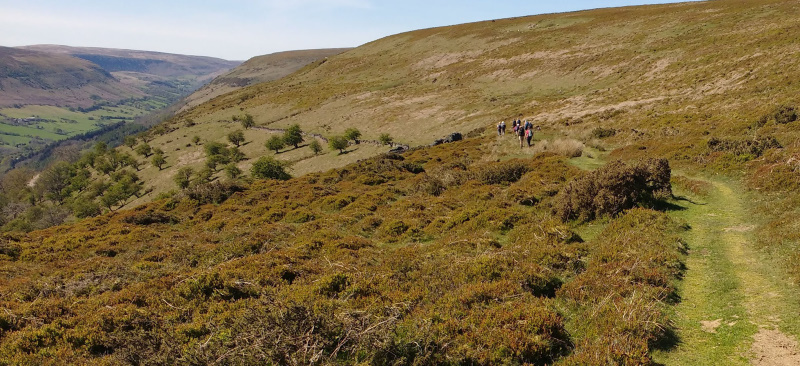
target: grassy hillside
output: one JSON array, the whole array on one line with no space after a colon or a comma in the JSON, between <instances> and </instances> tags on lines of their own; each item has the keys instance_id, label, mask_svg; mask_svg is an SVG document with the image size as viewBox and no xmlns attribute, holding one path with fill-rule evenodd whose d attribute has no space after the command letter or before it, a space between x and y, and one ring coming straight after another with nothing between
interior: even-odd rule
<instances>
[{"instance_id":1,"label":"grassy hillside","mask_svg":"<svg viewBox=\"0 0 800 366\"><path fill-rule=\"evenodd\" d=\"M0 47L0 98L0 107L34 104L45 105L68 105L76 107L90 107L94 102L92 97L113 101L134 97L140 97L144 95L141 91L121 83L107 71L90 62L67 55L58 55L14 48Z\"/></svg>"},{"instance_id":2,"label":"grassy hillside","mask_svg":"<svg viewBox=\"0 0 800 366\"><path fill-rule=\"evenodd\" d=\"M142 201L168 189L179 168L195 168L185 188L131 210L120 210L73 224L25 234L5 234L0 243L0 306L0 361L38 364L55 355L68 363L482 364L656 364L651 357L671 363L741 364L782 358L774 350L800 351L791 342L800 335L793 304L798 303L800 202L799 70L791 67L798 52L800 11L793 0L722 0L709 2L608 9L507 19L416 31L389 37L311 64L282 79L256 84L212 99L176 116L144 136L152 147L164 150L163 165L128 166L134 151L98 152L80 175L113 179L104 188L152 190ZM422 146L452 131L469 132L465 141L393 154L352 144L357 153L316 155L305 147L269 152L262 144L278 129L296 124L308 132L332 136L356 126L368 140L387 133L397 141ZM263 156L273 156L304 175L287 181L224 178L217 160L235 150L224 141L249 114L260 128L244 129L241 169ZM520 148L511 135L495 136L494 124L515 118L529 119L542 127L532 148ZM22 188L31 197L57 202L63 190L52 189L43 196ZM23 186L29 175L20 174L10 185ZM97 171L117 159L116 171ZM208 154L213 145L225 155Z\"/></svg>"},{"instance_id":3,"label":"grassy hillside","mask_svg":"<svg viewBox=\"0 0 800 366\"><path fill-rule=\"evenodd\" d=\"M233 69L229 72L216 78L193 94L184 99L185 105L183 109L189 109L220 95L254 84L276 80L288 75L315 61L347 51L349 49L320 49L318 50L305 50L281 52L252 58Z\"/></svg>"},{"instance_id":4,"label":"grassy hillside","mask_svg":"<svg viewBox=\"0 0 800 366\"><path fill-rule=\"evenodd\" d=\"M23 160L49 160L49 157L38 157L36 152L47 151L54 142L97 131L113 123L121 121L133 122L135 118L150 115L176 102L216 76L240 63L207 57L178 55L143 51L41 45L18 48L0 48L0 117L0 150L4 154L0 167L3 172Z\"/></svg>"},{"instance_id":5,"label":"grassy hillside","mask_svg":"<svg viewBox=\"0 0 800 366\"><path fill-rule=\"evenodd\" d=\"M67 54L90 61L113 73L123 71L135 72L167 77L195 76L202 80L207 80L240 64L240 61L231 61L210 57L173 54L148 51L83 47L75 47L55 45L34 45L19 48L58 54Z\"/></svg>"},{"instance_id":6,"label":"grassy hillside","mask_svg":"<svg viewBox=\"0 0 800 366\"><path fill-rule=\"evenodd\" d=\"M781 103L790 102L796 88L797 71L786 66L797 53L794 41L797 35L798 10L791 1L720 1L623 8L517 18L416 31L388 37L314 64L289 77L276 82L256 85L217 99L186 113L186 118L211 122L240 109L255 115L259 124L272 125L300 124L304 129L335 133L354 126L367 130L367 137L386 131L400 140L421 144L455 130L467 131L517 117L531 119L541 124L563 126L569 123L577 130L589 130L601 124L623 129L626 137L635 138L632 127L649 137L660 135L700 135L698 129L741 128Z\"/></svg>"}]
</instances>

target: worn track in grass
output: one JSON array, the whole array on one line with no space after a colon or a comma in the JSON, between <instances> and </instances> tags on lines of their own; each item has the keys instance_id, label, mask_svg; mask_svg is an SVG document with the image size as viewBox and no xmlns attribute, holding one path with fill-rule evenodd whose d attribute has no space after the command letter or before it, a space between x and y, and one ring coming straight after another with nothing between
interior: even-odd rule
<instances>
[{"instance_id":1,"label":"worn track in grass","mask_svg":"<svg viewBox=\"0 0 800 366\"><path fill-rule=\"evenodd\" d=\"M697 201L679 201L684 209L674 211L673 216L691 226L686 238L690 249L685 277L680 290L681 302L674 308L677 332L676 345L671 351L655 353L656 361L667 365L800 365L800 356L796 338L799 322L796 315L800 313L795 291L780 273L784 271L765 255L752 247L752 232L755 225L743 197L743 190L733 183L715 180L710 182L714 188L709 195Z\"/></svg>"}]
</instances>

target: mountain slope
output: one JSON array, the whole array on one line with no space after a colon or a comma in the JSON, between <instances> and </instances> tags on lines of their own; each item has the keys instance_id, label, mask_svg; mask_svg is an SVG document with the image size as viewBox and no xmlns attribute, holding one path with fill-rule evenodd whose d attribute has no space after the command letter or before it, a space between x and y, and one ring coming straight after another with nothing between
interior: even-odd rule
<instances>
[{"instance_id":1,"label":"mountain slope","mask_svg":"<svg viewBox=\"0 0 800 366\"><path fill-rule=\"evenodd\" d=\"M67 105L89 107L94 103L92 96L113 101L131 97L138 97L144 95L141 91L121 83L108 72L95 64L69 55L55 55L41 52L4 47L0 47L0 108L18 104Z\"/></svg>"},{"instance_id":2,"label":"mountain slope","mask_svg":"<svg viewBox=\"0 0 800 366\"><path fill-rule=\"evenodd\" d=\"M191 56L141 51L95 48L85 48L49 45L38 45L11 49L3 48L0 52L0 148L3 156L0 160L0 173L23 161L33 160L31 164L49 160L49 156L38 156L39 152L46 151L53 142L95 133L113 123L122 129L121 121L132 122L150 114L156 122L172 115L171 111L162 116L155 115L195 90L214 77L225 72L240 63L208 57ZM128 131L140 131L146 128L141 125L128 127Z\"/></svg>"},{"instance_id":3,"label":"mountain slope","mask_svg":"<svg viewBox=\"0 0 800 366\"><path fill-rule=\"evenodd\" d=\"M800 36L800 14L795 1L721 1L612 9L501 20L411 32L382 39L307 66L288 77L221 95L151 130L146 142L167 155L157 163L126 168L119 150L98 152L81 167L96 177L105 166L114 186L103 197L138 187L137 173L170 184L180 168L193 167L183 189L159 201L49 230L0 236L0 306L0 358L12 363L39 364L55 353L66 363L395 364L547 364L570 365L651 364L653 351L667 359L676 348L710 350L707 364L749 363L757 326L790 341L800 333L796 320L777 317L768 308L798 303L797 285L770 287L770 280L799 283L800 201L799 70L794 67ZM283 181L266 180L243 186L222 176L222 164L225 136L243 127L234 120L247 113L269 129L298 123L307 131L331 135L357 126L368 139L387 132L400 141L421 145L454 130L469 132L465 141L368 158L347 166L342 162L365 150L362 145L316 154L303 147L271 153L262 143L278 131L250 128L239 152L248 157L237 165L245 172L261 156L275 157L311 172L337 163L340 168ZM525 117L542 126L533 148L521 148L513 136L496 136L495 122ZM685 271L697 271L698 259L723 266L705 273L720 284L696 294L679 282ZM699 323L673 310L686 294L688 306L710 300L725 316L710 312L695 318L712 326L697 338ZM683 176L671 176L671 166L694 173L741 178L751 193ZM49 199L79 201L94 188L65 199L61 185L50 184ZM685 218L699 221L675 223L668 218L688 206ZM598 167L593 173L578 170L573 165ZM733 352L716 352L728 341ZM672 198L670 184L681 187Z\"/></svg>"},{"instance_id":4,"label":"mountain slope","mask_svg":"<svg viewBox=\"0 0 800 366\"><path fill-rule=\"evenodd\" d=\"M95 63L109 72L122 82L142 90L149 95L167 98L173 102L195 90L213 78L228 71L242 62L236 61L230 61L209 57L181 55L147 51L83 47L75 47L55 45L34 45L19 48L61 55L69 55Z\"/></svg>"},{"instance_id":5,"label":"mountain slope","mask_svg":"<svg viewBox=\"0 0 800 366\"><path fill-rule=\"evenodd\" d=\"M246 88L187 113L193 119L208 114L224 117L226 109L243 109L254 115L260 124L286 125L294 123L318 132L340 132L349 127L370 127L365 135L375 138L380 131L419 145L457 129L464 131L517 117L536 119L537 123L555 124L566 117L596 122L601 112L617 110L620 124L636 123L655 114L667 116L662 110L687 110L692 121L676 119L678 125L715 115L706 123L712 125L736 115L753 116L767 111L778 93L789 96L796 86L787 82L798 77L796 70L784 67L798 54L794 41L797 34L798 10L791 1L720 1L612 9L517 18L416 31L388 37L318 63L280 81Z\"/></svg>"},{"instance_id":6,"label":"mountain slope","mask_svg":"<svg viewBox=\"0 0 800 366\"><path fill-rule=\"evenodd\" d=\"M263 82L274 81L290 74L315 61L347 51L347 48L337 49L303 50L282 52L255 57L243 63L227 73L216 78L191 95L184 99L185 103L184 110L198 105L210 99L243 87Z\"/></svg>"},{"instance_id":7,"label":"mountain slope","mask_svg":"<svg viewBox=\"0 0 800 366\"><path fill-rule=\"evenodd\" d=\"M155 141L176 154L166 159L177 166L202 167L202 147L191 146L192 135L223 142L223 137L239 127L234 117L251 113L259 126L281 128L298 123L305 131L329 136L343 133L348 128L359 128L366 139L376 140L385 132L401 143L423 145L454 131L467 132L517 118L528 119L548 130L592 144L591 130L603 127L614 135L605 141L613 147L625 147L618 154L643 154L656 149L685 163L690 155L707 152L706 141L712 133L717 137L735 135L782 104L792 105L794 96L799 94L800 71L786 67L799 52L794 41L798 37L799 9L790 1L751 0L702 2L609 9L516 18L422 30L391 36L311 64L286 78L245 88L220 96L180 114L154 135ZM245 131L248 140L259 142L243 148L248 156L266 155L264 131ZM303 167L330 166L327 155L303 159ZM154 174L163 181L151 186L169 187L169 180ZM295 161L297 157L278 153L277 158Z\"/></svg>"},{"instance_id":8,"label":"mountain slope","mask_svg":"<svg viewBox=\"0 0 800 366\"><path fill-rule=\"evenodd\" d=\"M19 48L59 54L67 54L93 62L110 72L126 71L144 73L167 77L195 76L201 79L208 79L220 72L226 71L240 64L240 61L230 61L211 57L183 55L148 51L84 47L75 47L56 45L33 45Z\"/></svg>"}]
</instances>

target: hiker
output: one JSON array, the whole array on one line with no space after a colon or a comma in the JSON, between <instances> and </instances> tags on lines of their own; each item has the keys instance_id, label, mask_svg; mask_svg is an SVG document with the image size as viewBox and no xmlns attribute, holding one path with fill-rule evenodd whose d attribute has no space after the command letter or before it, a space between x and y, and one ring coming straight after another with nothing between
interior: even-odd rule
<instances>
[{"instance_id":1,"label":"hiker","mask_svg":"<svg viewBox=\"0 0 800 366\"><path fill-rule=\"evenodd\" d=\"M497 131L499 137L502 133L502 122L497 124Z\"/></svg>"},{"instance_id":2,"label":"hiker","mask_svg":"<svg viewBox=\"0 0 800 366\"><path fill-rule=\"evenodd\" d=\"M505 135L506 129L506 125L504 121L501 122L501 127L502 135Z\"/></svg>"},{"instance_id":3,"label":"hiker","mask_svg":"<svg viewBox=\"0 0 800 366\"><path fill-rule=\"evenodd\" d=\"M520 148L523 148L523 143L525 135L525 131L522 127L521 125L519 126L518 127L517 136L518 136L520 144Z\"/></svg>"},{"instance_id":4,"label":"hiker","mask_svg":"<svg viewBox=\"0 0 800 366\"><path fill-rule=\"evenodd\" d=\"M526 135L525 136L527 140L527 143L528 147L531 147L531 141L533 137L533 130L532 126L524 130L526 131Z\"/></svg>"}]
</instances>

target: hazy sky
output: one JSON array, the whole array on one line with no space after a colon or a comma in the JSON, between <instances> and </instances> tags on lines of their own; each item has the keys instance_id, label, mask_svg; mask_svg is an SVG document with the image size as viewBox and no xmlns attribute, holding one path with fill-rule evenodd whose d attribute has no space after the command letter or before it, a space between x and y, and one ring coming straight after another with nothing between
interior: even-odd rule
<instances>
[{"instance_id":1,"label":"hazy sky","mask_svg":"<svg viewBox=\"0 0 800 366\"><path fill-rule=\"evenodd\" d=\"M0 46L16 46L38 44L51 44L134 49L219 57L234 60L244 60L254 56L287 50L357 46L388 35L417 29L484 20L605 7L676 2L665 0L502 0L487 1L467 0L172 0L68 0L0 0Z\"/></svg>"}]
</instances>

